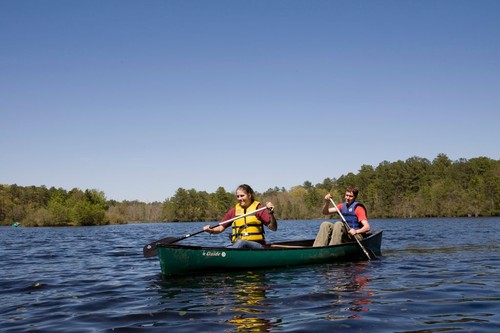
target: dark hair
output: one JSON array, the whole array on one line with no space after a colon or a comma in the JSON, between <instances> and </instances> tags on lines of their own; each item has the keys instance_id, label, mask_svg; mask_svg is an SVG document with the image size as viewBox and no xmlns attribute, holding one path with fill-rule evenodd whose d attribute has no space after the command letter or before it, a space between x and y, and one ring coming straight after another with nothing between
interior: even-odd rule
<instances>
[{"instance_id":1,"label":"dark hair","mask_svg":"<svg viewBox=\"0 0 500 333\"><path fill-rule=\"evenodd\" d=\"M355 198L357 198L359 190L355 187L353 186L349 186L348 188L347 186L346 192L352 192Z\"/></svg>"},{"instance_id":2,"label":"dark hair","mask_svg":"<svg viewBox=\"0 0 500 333\"><path fill-rule=\"evenodd\" d=\"M248 185L246 184L242 184L238 186L236 190L240 189L242 190L251 196L252 202L255 200L255 194L254 190Z\"/></svg>"}]
</instances>

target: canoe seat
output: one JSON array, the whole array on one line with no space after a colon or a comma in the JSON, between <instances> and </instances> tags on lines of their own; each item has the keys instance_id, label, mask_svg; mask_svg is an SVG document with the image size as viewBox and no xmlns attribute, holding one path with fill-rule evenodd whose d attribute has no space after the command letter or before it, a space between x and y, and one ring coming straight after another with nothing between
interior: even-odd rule
<instances>
[{"instance_id":1,"label":"canoe seat","mask_svg":"<svg viewBox=\"0 0 500 333\"><path fill-rule=\"evenodd\" d=\"M270 247L271 248L307 248L307 246L290 245L271 244Z\"/></svg>"}]
</instances>

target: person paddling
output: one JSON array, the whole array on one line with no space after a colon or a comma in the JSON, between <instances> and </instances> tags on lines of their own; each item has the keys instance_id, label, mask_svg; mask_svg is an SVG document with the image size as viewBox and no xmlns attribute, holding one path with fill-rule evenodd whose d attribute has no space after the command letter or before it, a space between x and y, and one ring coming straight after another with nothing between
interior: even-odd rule
<instances>
[{"instance_id":1,"label":"person paddling","mask_svg":"<svg viewBox=\"0 0 500 333\"><path fill-rule=\"evenodd\" d=\"M322 246L335 245L351 241L354 239L349 237L355 237L359 240L363 240L363 235L371 230L367 217L366 209L362 203L356 201L359 192L357 188L353 187L348 187L345 192L345 202L337 205L337 209L334 207L329 207L332 198L331 194L327 194L324 199L323 214L328 215L339 212L343 215L349 227L349 231L341 220L334 223L323 221L314 242L313 246Z\"/></svg>"},{"instance_id":2,"label":"person paddling","mask_svg":"<svg viewBox=\"0 0 500 333\"><path fill-rule=\"evenodd\" d=\"M273 231L277 231L278 227L277 221L274 215L274 206L271 202L267 202L265 207L269 208L235 220L230 224L226 224L222 223L215 227L207 225L202 229L211 234L218 234L222 232L230 226L232 230L231 235L231 247L238 248L246 248L261 249L265 247L264 226ZM241 184L236 190L237 204L226 213L222 221L231 220L240 215L246 214L264 207L261 203L255 200L255 194L252 188L246 184Z\"/></svg>"}]
</instances>

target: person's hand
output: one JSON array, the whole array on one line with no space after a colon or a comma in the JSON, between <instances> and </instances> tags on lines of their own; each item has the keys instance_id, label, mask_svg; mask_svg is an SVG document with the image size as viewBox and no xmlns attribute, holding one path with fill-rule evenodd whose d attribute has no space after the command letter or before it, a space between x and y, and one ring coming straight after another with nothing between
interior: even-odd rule
<instances>
[{"instance_id":1,"label":"person's hand","mask_svg":"<svg viewBox=\"0 0 500 333\"><path fill-rule=\"evenodd\" d=\"M349 234L351 234L353 236L355 236L357 234L357 230L356 230L352 228L350 230L349 228L349 232L348 230Z\"/></svg>"},{"instance_id":2,"label":"person's hand","mask_svg":"<svg viewBox=\"0 0 500 333\"><path fill-rule=\"evenodd\" d=\"M332 196L330 195L332 194L329 194L325 195L325 199L324 197L325 202L329 202Z\"/></svg>"},{"instance_id":3,"label":"person's hand","mask_svg":"<svg viewBox=\"0 0 500 333\"><path fill-rule=\"evenodd\" d=\"M210 234L214 233L210 225L207 225L203 227L203 230L206 232L210 233Z\"/></svg>"},{"instance_id":4,"label":"person's hand","mask_svg":"<svg viewBox=\"0 0 500 333\"><path fill-rule=\"evenodd\" d=\"M266 205L267 208L270 214L273 214L274 212L274 206L271 202L267 202Z\"/></svg>"}]
</instances>

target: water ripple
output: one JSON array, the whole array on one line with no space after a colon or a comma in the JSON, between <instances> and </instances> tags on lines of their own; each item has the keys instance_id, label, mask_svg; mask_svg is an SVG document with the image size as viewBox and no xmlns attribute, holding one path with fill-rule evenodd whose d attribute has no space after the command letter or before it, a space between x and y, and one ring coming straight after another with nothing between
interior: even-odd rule
<instances>
[{"instance_id":1,"label":"water ripple","mask_svg":"<svg viewBox=\"0 0 500 333\"><path fill-rule=\"evenodd\" d=\"M0 228L0 250L2 254L0 281L0 330L8 332L133 332L141 331L204 332L403 332L495 332L500 326L500 259L497 236L499 231L500 219L449 219L373 220L372 225L385 231L382 245L383 255L372 261L226 273L200 274L174 278L161 278L158 260L142 258L142 246L152 240L170 235L178 236L200 229L205 223L168 223L76 228ZM321 221L282 221L279 233L270 233L270 240L284 240L292 237L313 238ZM228 238L201 235L185 240L193 244L225 245ZM492 231L479 237L474 233L462 233L470 228Z\"/></svg>"}]
</instances>

